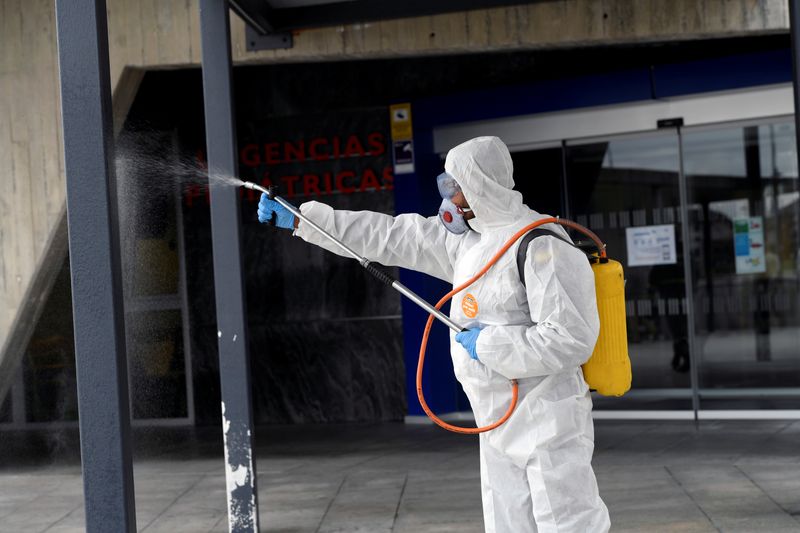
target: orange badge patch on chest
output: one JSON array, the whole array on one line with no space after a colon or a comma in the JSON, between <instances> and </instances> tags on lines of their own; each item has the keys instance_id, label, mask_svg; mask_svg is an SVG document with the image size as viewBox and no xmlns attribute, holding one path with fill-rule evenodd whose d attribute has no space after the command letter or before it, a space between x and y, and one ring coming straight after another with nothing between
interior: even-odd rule
<instances>
[{"instance_id":1,"label":"orange badge patch on chest","mask_svg":"<svg viewBox=\"0 0 800 533\"><path fill-rule=\"evenodd\" d=\"M462 310L465 316L469 318L475 318L478 313L478 303L476 298L471 294L467 293L463 298L461 304Z\"/></svg>"}]
</instances>

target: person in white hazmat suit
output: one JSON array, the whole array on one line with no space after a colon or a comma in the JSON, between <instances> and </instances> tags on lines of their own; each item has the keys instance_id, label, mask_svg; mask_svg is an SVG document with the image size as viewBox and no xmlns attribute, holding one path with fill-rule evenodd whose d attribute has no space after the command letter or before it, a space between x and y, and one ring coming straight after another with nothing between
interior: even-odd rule
<instances>
[{"instance_id":1,"label":"person in white hazmat suit","mask_svg":"<svg viewBox=\"0 0 800 533\"><path fill-rule=\"evenodd\" d=\"M511 400L510 378L519 381L519 403L507 423L480 436L480 464L485 531L503 533L607 532L610 526L608 511L600 497L591 463L594 438L591 397L580 367L591 355L598 335L599 325L593 273L585 255L567 243L551 236L541 236L531 241L524 267L525 285L520 283L514 246L473 286L452 298L450 317L470 330L451 337L451 355L456 375L470 401L478 426L492 424L504 414ZM506 145L496 137L479 137L451 149L446 158L445 174L453 179L442 207L449 201L458 206L455 215L426 218L416 214L387 215L366 211L358 212L340 211L314 201L301 204L302 213L369 260L423 272L458 286L474 275L516 231L544 216L528 208L514 187L512 159ZM277 225L296 229L293 234L335 253L341 252L312 228L298 221L284 208L264 195L259 206L259 219L264 222L277 214ZM569 240L561 226L549 225L545 227Z\"/></svg>"}]
</instances>

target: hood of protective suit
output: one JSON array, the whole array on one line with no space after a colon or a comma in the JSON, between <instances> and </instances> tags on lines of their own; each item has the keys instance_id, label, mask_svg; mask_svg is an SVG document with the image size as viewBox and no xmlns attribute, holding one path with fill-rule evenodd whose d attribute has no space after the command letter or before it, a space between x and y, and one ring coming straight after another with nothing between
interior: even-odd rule
<instances>
[{"instance_id":1,"label":"hood of protective suit","mask_svg":"<svg viewBox=\"0 0 800 533\"><path fill-rule=\"evenodd\" d=\"M449 151L445 163L445 171L458 182L470 207L475 212L475 218L469 221L471 227L480 233L515 223L527 212L521 193L514 191L513 164L509 151L505 144L498 137L479 137L460 144Z\"/></svg>"}]
</instances>

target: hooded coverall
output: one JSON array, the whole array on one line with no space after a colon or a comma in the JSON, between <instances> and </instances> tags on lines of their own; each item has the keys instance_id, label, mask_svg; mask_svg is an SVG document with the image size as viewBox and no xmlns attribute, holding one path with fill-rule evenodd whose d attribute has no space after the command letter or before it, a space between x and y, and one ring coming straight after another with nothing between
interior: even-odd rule
<instances>
[{"instance_id":1,"label":"hooded coverall","mask_svg":"<svg viewBox=\"0 0 800 533\"><path fill-rule=\"evenodd\" d=\"M594 441L591 398L580 367L590 357L600 329L593 274L584 254L559 239L544 235L531 241L524 268L525 286L520 283L516 262L517 250L514 246L476 283L452 299L450 317L465 327L484 326L476 341L479 360L473 360L451 334L451 355L455 373L468 398L479 426L487 425L502 417L511 400L510 378L519 381L519 406L504 425L480 436L480 463L485 531L503 533L607 532L610 526L607 509L600 497L591 463ZM506 146L497 137L481 137L466 142L449 151L444 168L458 183L476 218L469 221L473 230L457 236L449 232L435 216L426 218L416 214L387 215L371 212L340 211L318 202L303 203L301 212L369 260L420 271L459 286L481 268L517 230L544 216L528 208L514 187L512 159ZM301 220L294 234L334 253L342 253ZM546 228L569 238L560 226L551 225Z\"/></svg>"}]
</instances>

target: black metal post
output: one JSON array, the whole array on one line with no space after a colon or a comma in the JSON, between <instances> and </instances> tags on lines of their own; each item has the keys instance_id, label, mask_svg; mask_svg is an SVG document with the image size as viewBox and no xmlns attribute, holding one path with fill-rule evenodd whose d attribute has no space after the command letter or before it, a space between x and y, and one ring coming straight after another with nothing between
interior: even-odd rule
<instances>
[{"instance_id":1,"label":"black metal post","mask_svg":"<svg viewBox=\"0 0 800 533\"><path fill-rule=\"evenodd\" d=\"M210 179L212 237L223 419L228 505L229 529L233 532L257 531L259 526L255 467L248 344L242 271L238 188ZM233 107L229 11L228 0L200 0L200 12L204 100L209 174L238 175L236 141Z\"/></svg>"},{"instance_id":2,"label":"black metal post","mask_svg":"<svg viewBox=\"0 0 800 533\"><path fill-rule=\"evenodd\" d=\"M101 533L112 531L136 532L133 481L130 442L130 427L118 226L114 164L106 5L105 0L56 0L56 9L66 182L70 259L72 287L81 451L86 517L86 531Z\"/></svg>"}]
</instances>

